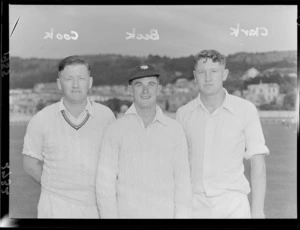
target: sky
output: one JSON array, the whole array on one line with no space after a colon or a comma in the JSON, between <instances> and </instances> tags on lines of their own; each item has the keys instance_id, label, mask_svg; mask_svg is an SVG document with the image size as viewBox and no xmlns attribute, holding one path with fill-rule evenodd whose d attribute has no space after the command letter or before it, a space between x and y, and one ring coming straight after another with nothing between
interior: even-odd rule
<instances>
[{"instance_id":1,"label":"sky","mask_svg":"<svg viewBox=\"0 0 300 230\"><path fill-rule=\"evenodd\" d=\"M154 5L145 6L137 5L128 6L124 5L35 5L9 5L9 30L12 34L10 38L10 56L16 56L24 58L61 58L72 55L116 54L138 56L158 55L172 57L183 57L194 55L203 49L215 49L226 55L242 52L259 52L297 50L297 5L291 5L222 5L217 6L201 5L166 5L162 6ZM19 19L14 31L12 30Z\"/></svg>"}]
</instances>

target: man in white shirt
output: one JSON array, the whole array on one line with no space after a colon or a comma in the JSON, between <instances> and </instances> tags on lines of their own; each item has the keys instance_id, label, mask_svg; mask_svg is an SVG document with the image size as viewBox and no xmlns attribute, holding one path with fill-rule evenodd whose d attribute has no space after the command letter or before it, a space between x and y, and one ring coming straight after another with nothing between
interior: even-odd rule
<instances>
[{"instance_id":1,"label":"man in white shirt","mask_svg":"<svg viewBox=\"0 0 300 230\"><path fill-rule=\"evenodd\" d=\"M97 199L101 218L187 218L191 217L191 207L192 195L186 138L183 130L180 124L175 120L164 115L161 109L156 103L156 99L161 87L159 83L159 73L153 66L147 65L141 65L130 76L129 81L129 85L133 98L133 103L123 116L116 120L108 129L103 138L103 142L100 157L96 183Z\"/></svg>"},{"instance_id":2,"label":"man in white shirt","mask_svg":"<svg viewBox=\"0 0 300 230\"><path fill-rule=\"evenodd\" d=\"M29 122L24 140L23 153L23 165L26 172L41 185L41 194L38 205L38 218L99 218L98 208L97 208L95 192L95 180L98 160L100 151L102 136L107 127L115 120L114 114L108 107L90 101L87 96L88 92L92 85L93 78L91 77L89 64L83 59L78 56L70 56L60 61L58 68L58 87L62 92L63 95L60 101L49 106L38 112Z\"/></svg>"},{"instance_id":3,"label":"man in white shirt","mask_svg":"<svg viewBox=\"0 0 300 230\"><path fill-rule=\"evenodd\" d=\"M264 136L256 107L250 102L241 98L228 94L223 87L223 83L226 79L229 71L225 67L225 57L215 50L203 50L196 57L194 69L194 76L199 88L200 93L195 99L178 109L176 118L183 126L187 137L191 169L191 173L193 192L193 218L264 218L264 203L266 184L266 175L265 156L269 151L265 144ZM244 171L243 158L251 159L251 183L252 193L251 212L247 196L250 191L250 187L248 182L244 175Z\"/></svg>"}]
</instances>

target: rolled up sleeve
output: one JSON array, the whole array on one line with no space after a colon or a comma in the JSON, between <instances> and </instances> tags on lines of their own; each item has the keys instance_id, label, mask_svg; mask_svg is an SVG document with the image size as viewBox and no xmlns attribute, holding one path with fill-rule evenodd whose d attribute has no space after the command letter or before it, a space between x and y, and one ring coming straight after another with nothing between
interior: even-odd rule
<instances>
[{"instance_id":1,"label":"rolled up sleeve","mask_svg":"<svg viewBox=\"0 0 300 230\"><path fill-rule=\"evenodd\" d=\"M252 156L259 154L263 154L267 155L269 154L269 150L267 146L265 144L265 140L260 120L258 112L256 108L252 103L246 114L245 123L246 121L245 131L246 151L244 157L249 160Z\"/></svg>"}]
</instances>

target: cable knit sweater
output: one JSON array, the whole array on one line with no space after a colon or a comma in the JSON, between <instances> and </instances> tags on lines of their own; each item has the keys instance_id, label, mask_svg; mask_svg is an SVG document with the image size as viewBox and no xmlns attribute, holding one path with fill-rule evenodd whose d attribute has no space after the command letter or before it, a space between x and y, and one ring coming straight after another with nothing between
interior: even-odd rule
<instances>
[{"instance_id":1,"label":"cable knit sweater","mask_svg":"<svg viewBox=\"0 0 300 230\"><path fill-rule=\"evenodd\" d=\"M28 125L24 140L24 144L22 153L34 158L38 159L43 162L43 170L41 178L41 188L42 192L51 192L53 195L61 197L70 201L84 206L89 205L96 205L95 186L95 181L102 136L107 127L115 120L114 113L107 107L97 103L92 103L89 110L90 117L87 121L81 128L77 130L70 126L61 113L62 107L62 100L49 106L40 111L33 117Z\"/></svg>"},{"instance_id":2,"label":"cable knit sweater","mask_svg":"<svg viewBox=\"0 0 300 230\"><path fill-rule=\"evenodd\" d=\"M139 117L133 104L128 110L125 115L111 125L104 136L102 145L96 182L96 190L97 200L101 218L183 218L190 217L191 213L191 203L192 197L186 138L180 124L176 121L170 118L166 117L158 106L156 108L156 115L152 123L146 129L140 117Z\"/></svg>"}]
</instances>

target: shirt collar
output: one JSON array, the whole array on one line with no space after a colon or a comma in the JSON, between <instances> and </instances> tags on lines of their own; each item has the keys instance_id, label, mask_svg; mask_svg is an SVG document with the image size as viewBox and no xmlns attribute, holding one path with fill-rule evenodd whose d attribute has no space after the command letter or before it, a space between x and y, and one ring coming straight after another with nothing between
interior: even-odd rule
<instances>
[{"instance_id":1,"label":"shirt collar","mask_svg":"<svg viewBox=\"0 0 300 230\"><path fill-rule=\"evenodd\" d=\"M233 103L231 99L231 95L229 94L225 88L223 88L223 89L225 93L225 98L222 105L219 107L221 108L223 107L230 111L231 113L236 114L236 111ZM206 110L207 110L200 98L200 93L199 93L196 98L192 101L192 110L196 109L199 106Z\"/></svg>"},{"instance_id":2,"label":"shirt collar","mask_svg":"<svg viewBox=\"0 0 300 230\"><path fill-rule=\"evenodd\" d=\"M91 100L90 102L89 98L87 98L87 102L86 106L84 110L85 110L92 116L94 116L94 105L93 107ZM63 98L62 97L58 105L58 112L62 112L60 111L65 110L67 111L67 109L64 105L63 102Z\"/></svg>"},{"instance_id":3,"label":"shirt collar","mask_svg":"<svg viewBox=\"0 0 300 230\"><path fill-rule=\"evenodd\" d=\"M158 121L163 124L167 126L168 124L166 117L163 113L161 108L157 105L156 106L156 112L155 116L153 120L153 122L156 121ZM139 114L138 114L135 106L133 102L129 109L124 113L127 114L134 114L138 116L139 117L140 117Z\"/></svg>"},{"instance_id":4,"label":"shirt collar","mask_svg":"<svg viewBox=\"0 0 300 230\"><path fill-rule=\"evenodd\" d=\"M223 103L222 106L223 107L225 108L235 115L237 114L236 107L235 109L234 102L230 99L232 99L232 96L228 93L226 89L224 87L225 94L225 98Z\"/></svg>"},{"instance_id":5,"label":"shirt collar","mask_svg":"<svg viewBox=\"0 0 300 230\"><path fill-rule=\"evenodd\" d=\"M195 99L190 103L192 103L191 105L191 109L194 110L198 107L201 107L206 110L206 108L202 102L200 98L200 92Z\"/></svg>"}]
</instances>

